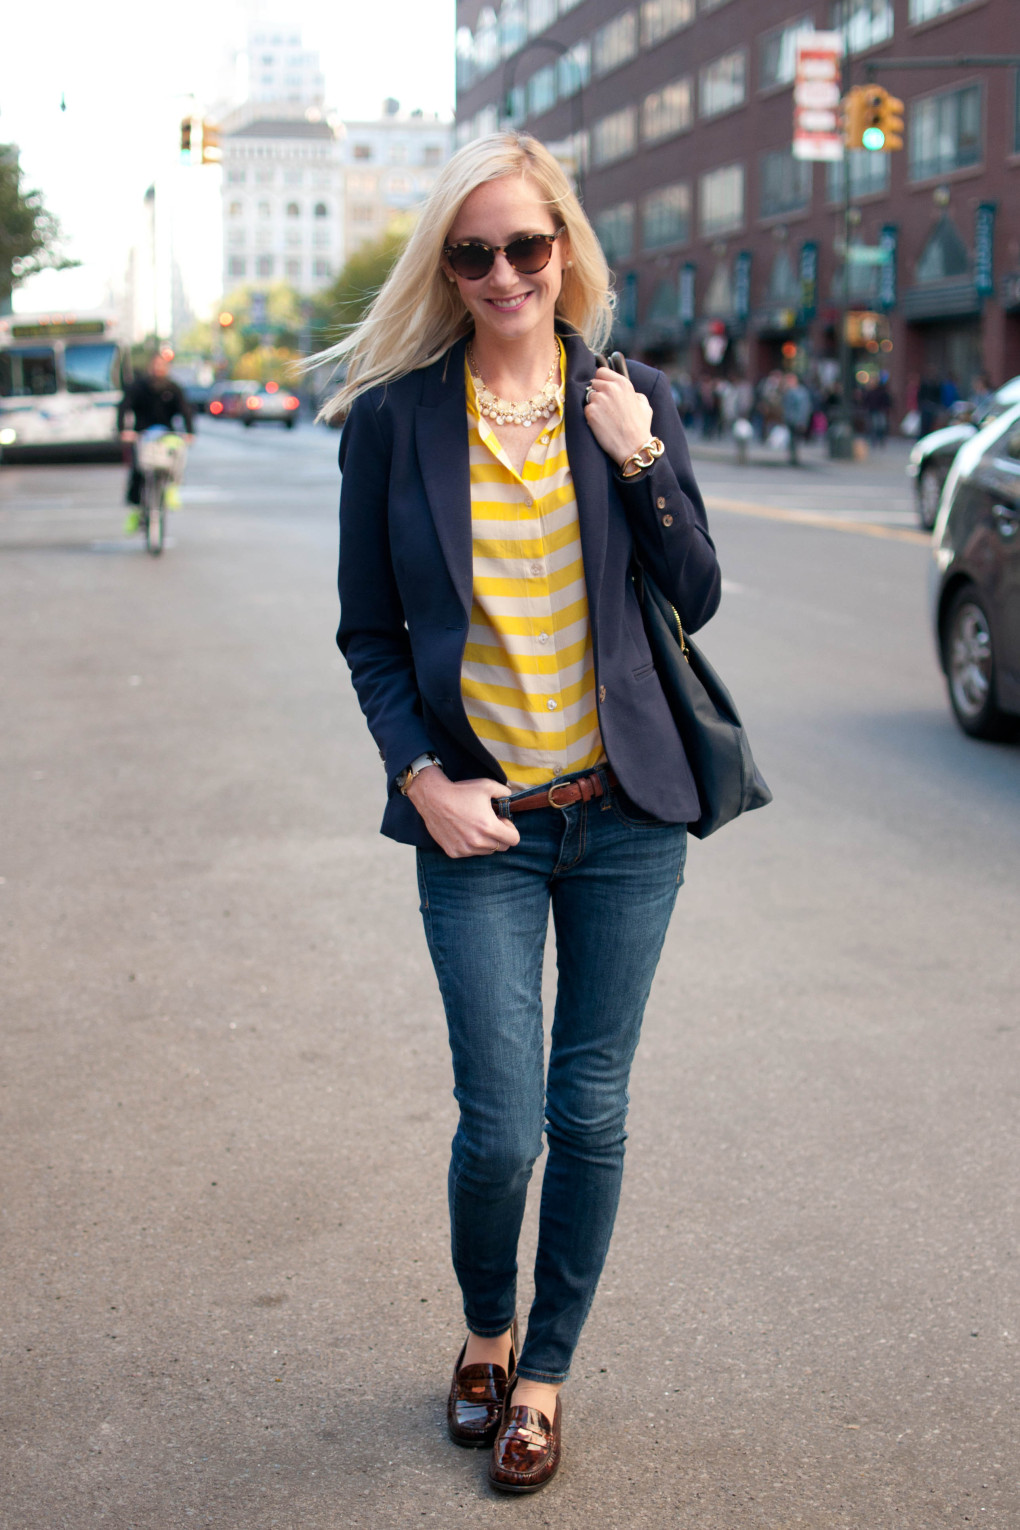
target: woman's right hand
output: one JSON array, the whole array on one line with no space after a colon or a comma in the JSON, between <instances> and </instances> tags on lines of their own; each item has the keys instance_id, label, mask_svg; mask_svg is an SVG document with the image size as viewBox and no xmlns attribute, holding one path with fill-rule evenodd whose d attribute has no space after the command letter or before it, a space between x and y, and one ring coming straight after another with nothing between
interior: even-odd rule
<instances>
[{"instance_id":1,"label":"woman's right hand","mask_svg":"<svg viewBox=\"0 0 1020 1530\"><path fill-rule=\"evenodd\" d=\"M512 795L509 786L487 779L474 779L456 782L450 781L440 766L430 766L417 774L408 787L407 795L421 816L430 835L450 858L464 858L504 851L519 843L520 836L512 821L498 817L492 806L492 798Z\"/></svg>"}]
</instances>

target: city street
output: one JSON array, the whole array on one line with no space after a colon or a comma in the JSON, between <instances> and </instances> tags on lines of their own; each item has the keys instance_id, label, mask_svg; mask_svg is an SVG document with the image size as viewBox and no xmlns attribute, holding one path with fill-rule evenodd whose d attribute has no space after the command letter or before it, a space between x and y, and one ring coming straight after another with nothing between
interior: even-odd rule
<instances>
[{"instance_id":1,"label":"city street","mask_svg":"<svg viewBox=\"0 0 1020 1530\"><path fill-rule=\"evenodd\" d=\"M514 1502L487 1489L485 1456L448 1443L443 1409L463 1326L447 1249L446 1160L456 1115L441 1007L421 930L412 852L379 837L383 774L335 646L336 433L301 424L293 433L202 419L166 554L152 559L123 529L120 466L0 466L0 611L5 700L0 871L3 1395L0 1404L4 1529L396 1530L514 1523L585 1530L913 1530L1020 1525L1017 1410L1020 746L970 742L953 724L929 629L927 541L913 518L903 442L863 463L735 464L728 448L695 448L727 585L702 644L734 692L776 802L692 849L634 1072L625 1192L607 1269L564 1398L564 1467L548 1492ZM522 1312L528 1303L534 1216L522 1262Z\"/></svg>"}]
</instances>

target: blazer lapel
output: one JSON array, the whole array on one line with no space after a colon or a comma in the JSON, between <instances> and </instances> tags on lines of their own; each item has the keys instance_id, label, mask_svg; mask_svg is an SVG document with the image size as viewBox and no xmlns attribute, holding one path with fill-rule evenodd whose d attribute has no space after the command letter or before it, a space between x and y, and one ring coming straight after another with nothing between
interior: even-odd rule
<instances>
[{"instance_id":1,"label":"blazer lapel","mask_svg":"<svg viewBox=\"0 0 1020 1530\"><path fill-rule=\"evenodd\" d=\"M456 342L448 353L427 370L422 404L416 407L415 436L419 464L432 517L451 578L466 615L471 614L473 578L469 459L464 374L465 338Z\"/></svg>"},{"instance_id":2,"label":"blazer lapel","mask_svg":"<svg viewBox=\"0 0 1020 1530\"><path fill-rule=\"evenodd\" d=\"M586 421L584 414L585 393L596 367L596 359L577 334L561 329L560 333L566 350L567 360L565 394L565 426L568 454L577 502L583 561L593 639L597 631L598 606L606 554L609 504L609 463Z\"/></svg>"}]
</instances>

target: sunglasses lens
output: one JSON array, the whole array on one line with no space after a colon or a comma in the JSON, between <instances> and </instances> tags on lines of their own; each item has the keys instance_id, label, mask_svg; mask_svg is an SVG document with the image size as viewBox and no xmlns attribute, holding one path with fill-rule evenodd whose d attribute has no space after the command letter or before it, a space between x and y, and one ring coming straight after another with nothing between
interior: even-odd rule
<instances>
[{"instance_id":1,"label":"sunglasses lens","mask_svg":"<svg viewBox=\"0 0 1020 1530\"><path fill-rule=\"evenodd\" d=\"M535 274L545 268L550 262L552 250L552 241L550 237L542 235L531 235L512 241L506 248L506 258L515 269L522 274Z\"/></svg>"},{"instance_id":2,"label":"sunglasses lens","mask_svg":"<svg viewBox=\"0 0 1020 1530\"><path fill-rule=\"evenodd\" d=\"M465 279L476 280L488 274L494 263L494 252L482 242L461 244L448 250L447 259L455 274Z\"/></svg>"}]
</instances>

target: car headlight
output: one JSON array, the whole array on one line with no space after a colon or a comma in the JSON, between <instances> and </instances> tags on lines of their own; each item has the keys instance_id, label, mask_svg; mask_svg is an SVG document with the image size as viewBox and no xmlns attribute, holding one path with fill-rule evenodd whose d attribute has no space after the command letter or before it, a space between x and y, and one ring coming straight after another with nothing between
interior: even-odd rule
<instances>
[{"instance_id":1,"label":"car headlight","mask_svg":"<svg viewBox=\"0 0 1020 1530\"><path fill-rule=\"evenodd\" d=\"M17 439L17 431L10 427L0 430L0 446L9 446L14 444Z\"/></svg>"}]
</instances>

